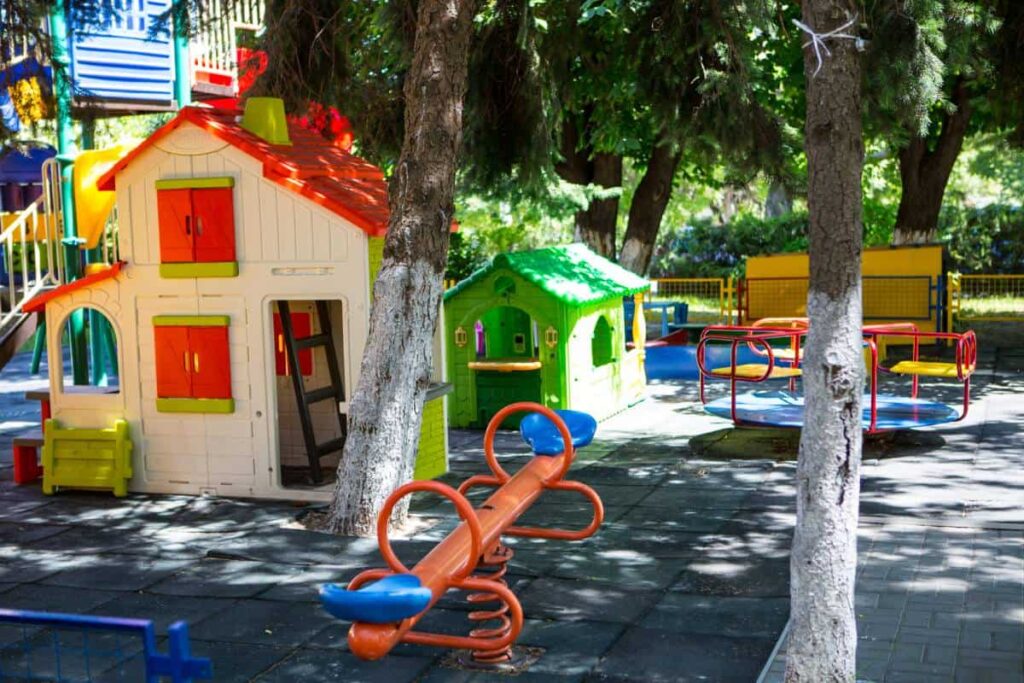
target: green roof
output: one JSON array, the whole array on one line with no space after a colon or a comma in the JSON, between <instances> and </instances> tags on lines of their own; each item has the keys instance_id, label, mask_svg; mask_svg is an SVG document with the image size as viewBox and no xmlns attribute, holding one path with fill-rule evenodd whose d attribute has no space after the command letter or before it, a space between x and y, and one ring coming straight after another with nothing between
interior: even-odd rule
<instances>
[{"instance_id":1,"label":"green roof","mask_svg":"<svg viewBox=\"0 0 1024 683\"><path fill-rule=\"evenodd\" d=\"M452 298L498 269L508 269L567 305L578 306L648 290L651 285L647 280L596 254L584 245L573 244L498 255L491 262L476 271L456 286L445 293L445 300Z\"/></svg>"}]
</instances>

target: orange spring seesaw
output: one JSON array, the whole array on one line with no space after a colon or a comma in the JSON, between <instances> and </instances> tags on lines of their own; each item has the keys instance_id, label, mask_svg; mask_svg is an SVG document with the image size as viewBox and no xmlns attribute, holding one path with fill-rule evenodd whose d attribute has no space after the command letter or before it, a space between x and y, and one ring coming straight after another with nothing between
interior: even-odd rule
<instances>
[{"instance_id":1,"label":"orange spring seesaw","mask_svg":"<svg viewBox=\"0 0 1024 683\"><path fill-rule=\"evenodd\" d=\"M575 456L575 448L591 442L597 425L590 415L573 411L555 411L533 402L512 403L494 415L484 435L484 453L492 475L474 475L456 489L436 481L411 482L400 487L386 501L378 516L377 533L381 554L388 568L364 570L345 587L328 583L320 588L321 604L334 616L354 622L348 633L349 649L360 658L374 661L388 654L399 642L473 651L473 659L482 665L500 664L511 660L511 647L523 627L523 613L519 601L502 579L512 550L501 543L501 535L571 541L589 538L603 522L604 506L595 491L580 482L563 480ZM388 536L389 519L398 500L419 490L433 492L451 500L463 521L410 570L396 557ZM579 531L518 526L514 524L547 489L581 493L593 505L593 517L589 525ZM446 592L453 588L472 592L467 599L472 603L492 603L492 607L471 612L469 617L478 627L492 621L496 626L475 628L467 637L415 631L414 626ZM521 412L533 413L524 419L523 433L534 448L535 456L514 474L507 473L496 460L494 438L500 425L509 416ZM473 487L497 488L485 502L475 509L464 494ZM532 442L525 426L529 419L535 438ZM480 566L490 571L479 574Z\"/></svg>"}]
</instances>

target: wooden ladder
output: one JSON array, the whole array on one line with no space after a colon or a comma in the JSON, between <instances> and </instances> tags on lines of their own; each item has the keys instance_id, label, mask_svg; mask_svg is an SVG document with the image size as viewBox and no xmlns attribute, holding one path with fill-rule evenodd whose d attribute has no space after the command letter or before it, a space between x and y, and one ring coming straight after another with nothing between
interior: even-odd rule
<instances>
[{"instance_id":1,"label":"wooden ladder","mask_svg":"<svg viewBox=\"0 0 1024 683\"><path fill-rule=\"evenodd\" d=\"M343 449L347 434L347 416L340 411L340 404L345 401L345 392L330 321L328 302L316 301L317 314L320 322L320 333L296 339L292 324L288 302L277 301L283 335L296 398L299 416L313 483L320 483L324 480L319 459ZM306 391L299 363L299 351L317 347L324 347L330 379L330 385ZM312 404L328 400L334 400L334 409L339 421L340 436L322 443L317 443L310 409Z\"/></svg>"}]
</instances>

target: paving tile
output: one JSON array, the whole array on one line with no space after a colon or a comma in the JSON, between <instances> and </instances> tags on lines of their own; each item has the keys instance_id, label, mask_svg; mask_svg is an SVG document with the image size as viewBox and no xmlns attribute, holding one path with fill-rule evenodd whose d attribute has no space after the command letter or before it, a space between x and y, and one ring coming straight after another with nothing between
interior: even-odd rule
<instances>
[{"instance_id":1,"label":"paving tile","mask_svg":"<svg viewBox=\"0 0 1024 683\"><path fill-rule=\"evenodd\" d=\"M152 620L158 637L165 635L168 627L175 622L185 620L191 629L208 617L219 614L232 607L235 601L219 598L198 598L178 596L167 596L144 593L122 593L90 611L94 615Z\"/></svg>"},{"instance_id":2,"label":"paving tile","mask_svg":"<svg viewBox=\"0 0 1024 683\"><path fill-rule=\"evenodd\" d=\"M600 680L665 682L714 681L745 683L755 680L774 645L774 639L736 638L691 634L636 627L630 627L604 658L596 669Z\"/></svg>"},{"instance_id":3,"label":"paving tile","mask_svg":"<svg viewBox=\"0 0 1024 683\"><path fill-rule=\"evenodd\" d=\"M218 556L273 563L306 565L321 564L340 566L365 566L379 562L379 551L376 539L355 539L340 537L326 533L287 528L272 528L248 533L240 537L220 542L212 549Z\"/></svg>"},{"instance_id":4,"label":"paving tile","mask_svg":"<svg viewBox=\"0 0 1024 683\"><path fill-rule=\"evenodd\" d=\"M776 638L781 634L789 615L789 598L746 598L711 596L700 596L677 593L667 593L640 622L640 626L656 630L737 637Z\"/></svg>"},{"instance_id":5,"label":"paving tile","mask_svg":"<svg viewBox=\"0 0 1024 683\"><path fill-rule=\"evenodd\" d=\"M167 578L189 565L187 561L153 558L139 558L128 556L83 556L76 559L73 567L59 572L42 580L43 584L80 588L121 591L139 591Z\"/></svg>"},{"instance_id":6,"label":"paving tile","mask_svg":"<svg viewBox=\"0 0 1024 683\"><path fill-rule=\"evenodd\" d=\"M710 562L684 570L677 581L670 587L672 591L702 595L714 595L740 597L787 597L789 593L789 559L758 561L758 558L748 558L746 562Z\"/></svg>"},{"instance_id":7,"label":"paving tile","mask_svg":"<svg viewBox=\"0 0 1024 683\"><path fill-rule=\"evenodd\" d=\"M594 621L564 622L529 619L525 624L517 645L541 647L543 652L538 660L529 667L528 672L537 675L551 675L572 676L583 675L594 669L603 655L618 639L625 629L625 625Z\"/></svg>"},{"instance_id":8,"label":"paving tile","mask_svg":"<svg viewBox=\"0 0 1024 683\"><path fill-rule=\"evenodd\" d=\"M287 603L274 601L242 600L224 610L205 619L190 629L191 636L198 639L258 645L296 647L308 641L328 626L336 624L336 620L314 603Z\"/></svg>"},{"instance_id":9,"label":"paving tile","mask_svg":"<svg viewBox=\"0 0 1024 683\"><path fill-rule=\"evenodd\" d=\"M419 675L432 663L433 659L414 657L390 657L385 660L373 662L364 661L347 652L342 653L319 650L298 650L265 673L256 677L253 681L289 683L300 681L359 683L404 683L418 680Z\"/></svg>"},{"instance_id":10,"label":"paving tile","mask_svg":"<svg viewBox=\"0 0 1024 683\"><path fill-rule=\"evenodd\" d=\"M731 514L728 510L715 511L688 509L681 509L669 507L645 507L637 506L630 509L616 521L624 525L643 528L654 528L660 531L672 531L713 533L722 529L729 521Z\"/></svg>"},{"instance_id":11,"label":"paving tile","mask_svg":"<svg viewBox=\"0 0 1024 683\"><path fill-rule=\"evenodd\" d=\"M291 654L292 649L275 644L265 643L257 645L243 643L219 641L205 641L197 639L192 633L192 655L202 657L207 657L211 659L213 671L213 680L219 683L247 683L268 670ZM315 679L307 679L312 683ZM293 679L298 683L299 679Z\"/></svg>"},{"instance_id":12,"label":"paving tile","mask_svg":"<svg viewBox=\"0 0 1024 683\"><path fill-rule=\"evenodd\" d=\"M553 577L594 581L619 586L642 589L663 589L673 583L680 572L680 565L678 561L660 559L623 549L624 550L584 553L576 553L569 551L564 554L565 561L552 568L548 574Z\"/></svg>"},{"instance_id":13,"label":"paving tile","mask_svg":"<svg viewBox=\"0 0 1024 683\"><path fill-rule=\"evenodd\" d=\"M0 545L9 543L21 545L29 545L35 542L66 532L69 528L68 526L23 522L0 522Z\"/></svg>"},{"instance_id":14,"label":"paving tile","mask_svg":"<svg viewBox=\"0 0 1024 683\"><path fill-rule=\"evenodd\" d=\"M76 613L88 612L118 597L119 594L115 592L59 586L49 586L43 587L37 584L22 584L3 594L3 608L12 609Z\"/></svg>"},{"instance_id":15,"label":"paving tile","mask_svg":"<svg viewBox=\"0 0 1024 683\"><path fill-rule=\"evenodd\" d=\"M577 581L543 577L531 583L529 587L519 595L525 615L534 618L547 618L561 620L581 620L629 623L634 621L658 599L660 593L643 590L628 590L608 584L586 581Z\"/></svg>"},{"instance_id":16,"label":"paving tile","mask_svg":"<svg viewBox=\"0 0 1024 683\"><path fill-rule=\"evenodd\" d=\"M211 559L204 559L152 586L148 590L156 594L207 597L239 598L252 597L283 581L297 573L299 569L295 567L257 562Z\"/></svg>"}]
</instances>

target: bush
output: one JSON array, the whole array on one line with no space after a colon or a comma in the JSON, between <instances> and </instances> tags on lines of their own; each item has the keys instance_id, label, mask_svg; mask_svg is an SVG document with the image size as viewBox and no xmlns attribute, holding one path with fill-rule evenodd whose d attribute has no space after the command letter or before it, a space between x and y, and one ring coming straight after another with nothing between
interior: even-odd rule
<instances>
[{"instance_id":1,"label":"bush","mask_svg":"<svg viewBox=\"0 0 1024 683\"><path fill-rule=\"evenodd\" d=\"M651 270L651 277L723 277L743 275L746 256L807 250L807 213L796 212L777 218L763 219L750 215L740 216L727 225L715 225L709 220L700 220L663 233L655 250Z\"/></svg>"},{"instance_id":2,"label":"bush","mask_svg":"<svg viewBox=\"0 0 1024 683\"><path fill-rule=\"evenodd\" d=\"M972 209L954 206L945 207L940 217L938 232L940 238L947 246L951 269L964 273L1024 273L1024 211L1021 207L1002 204L994 204L978 209Z\"/></svg>"},{"instance_id":3,"label":"bush","mask_svg":"<svg viewBox=\"0 0 1024 683\"><path fill-rule=\"evenodd\" d=\"M464 279L486 263L488 259L483 245L478 237L472 234L467 236L464 232L451 233L445 279L460 281Z\"/></svg>"}]
</instances>

